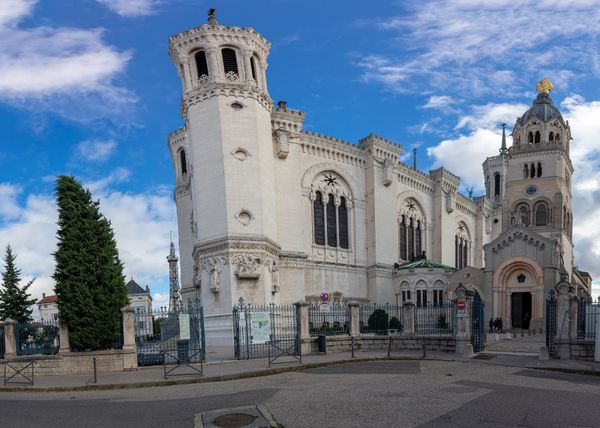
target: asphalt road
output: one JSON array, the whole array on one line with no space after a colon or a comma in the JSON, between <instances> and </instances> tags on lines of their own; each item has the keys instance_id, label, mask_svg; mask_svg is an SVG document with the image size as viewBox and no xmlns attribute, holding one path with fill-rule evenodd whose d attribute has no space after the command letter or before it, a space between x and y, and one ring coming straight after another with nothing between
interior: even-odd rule
<instances>
[{"instance_id":1,"label":"asphalt road","mask_svg":"<svg viewBox=\"0 0 600 428\"><path fill-rule=\"evenodd\" d=\"M283 427L392 427L403 426L452 427L500 427L508 426L531 427L600 426L600 377L593 377L497 366L473 362L469 363L433 361L383 361L351 364L244 380L181 386L124 390L69 393L0 393L0 428L61 427L197 427L202 413L219 409L253 406L263 406Z\"/></svg>"}]
</instances>

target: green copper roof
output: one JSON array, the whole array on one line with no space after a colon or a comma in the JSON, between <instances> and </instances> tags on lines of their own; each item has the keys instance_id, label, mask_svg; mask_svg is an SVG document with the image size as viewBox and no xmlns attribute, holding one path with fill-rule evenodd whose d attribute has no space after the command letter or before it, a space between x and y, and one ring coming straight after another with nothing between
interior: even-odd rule
<instances>
[{"instance_id":1,"label":"green copper roof","mask_svg":"<svg viewBox=\"0 0 600 428\"><path fill-rule=\"evenodd\" d=\"M439 263L437 263L427 259L420 259L397 266L395 270L417 269L420 268L440 268L442 269L456 271L456 269L452 267Z\"/></svg>"}]
</instances>

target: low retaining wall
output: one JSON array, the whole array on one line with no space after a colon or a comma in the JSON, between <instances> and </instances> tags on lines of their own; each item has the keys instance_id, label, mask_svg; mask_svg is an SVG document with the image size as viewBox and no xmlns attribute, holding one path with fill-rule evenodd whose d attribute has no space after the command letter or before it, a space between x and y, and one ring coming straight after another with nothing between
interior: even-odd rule
<instances>
[{"instance_id":1,"label":"low retaining wall","mask_svg":"<svg viewBox=\"0 0 600 428\"><path fill-rule=\"evenodd\" d=\"M35 361L35 375L60 375L93 374L93 359L96 358L96 369L98 373L134 370L137 368L137 356L135 350L108 350L106 351L82 352L71 352L54 355L43 355L19 356L6 361L19 364Z\"/></svg>"},{"instance_id":2,"label":"low retaining wall","mask_svg":"<svg viewBox=\"0 0 600 428\"><path fill-rule=\"evenodd\" d=\"M571 342L565 341L560 341L558 346L558 350L560 358L569 359L569 358L590 361L594 361L595 343L593 340L579 340Z\"/></svg>"},{"instance_id":3,"label":"low retaining wall","mask_svg":"<svg viewBox=\"0 0 600 428\"><path fill-rule=\"evenodd\" d=\"M403 336L399 335L379 336L364 335L354 337L354 348L355 352L366 351L382 351L387 352L388 348L392 351L422 351L424 344L427 351L456 352L456 341L454 337L450 336ZM351 352L352 340L350 336L326 336L327 352L337 353L338 352ZM302 351L303 355L319 355L317 337L310 337L312 338L303 340L302 347Z\"/></svg>"}]
</instances>

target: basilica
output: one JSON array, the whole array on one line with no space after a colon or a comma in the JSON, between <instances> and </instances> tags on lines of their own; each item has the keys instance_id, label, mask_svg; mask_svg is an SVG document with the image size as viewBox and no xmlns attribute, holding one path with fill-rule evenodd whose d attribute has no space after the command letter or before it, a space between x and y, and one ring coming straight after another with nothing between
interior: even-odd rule
<instances>
[{"instance_id":1,"label":"basilica","mask_svg":"<svg viewBox=\"0 0 600 428\"><path fill-rule=\"evenodd\" d=\"M504 129L498 152L482 163L486 194L471 198L460 193L460 171L451 172L443 167L426 172L402 162L403 146L372 133L356 143L304 130L305 112L289 108L283 100L274 105L268 93L266 69L270 43L253 29L220 25L212 9L207 23L169 37L169 53L182 83L181 115L185 125L169 135L168 143L176 178L175 199L178 222L183 303L199 295L204 306L208 344L231 343L231 310L239 298L257 304L317 301L320 294L327 291L334 300L400 304L408 299L418 306L439 305L451 299L458 284L472 289L485 303L485 318L501 317L508 329L544 329L544 300L565 272L579 295L590 295L591 277L577 268L573 260L571 183L574 170L569 156L571 130L549 95L553 85L547 80L540 81L531 108L516 119L512 132L513 145L508 148Z\"/></svg>"}]
</instances>

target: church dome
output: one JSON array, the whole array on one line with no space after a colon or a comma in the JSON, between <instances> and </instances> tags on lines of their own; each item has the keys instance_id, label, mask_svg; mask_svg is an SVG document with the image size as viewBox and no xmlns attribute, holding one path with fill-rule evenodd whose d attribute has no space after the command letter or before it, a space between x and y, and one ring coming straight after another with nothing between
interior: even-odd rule
<instances>
[{"instance_id":1,"label":"church dome","mask_svg":"<svg viewBox=\"0 0 600 428\"><path fill-rule=\"evenodd\" d=\"M517 121L517 124L522 126L534 118L546 123L556 119L560 120L563 125L564 121L560 112L554 105L552 100L547 93L540 93L534 101L532 107L525 112Z\"/></svg>"}]
</instances>

